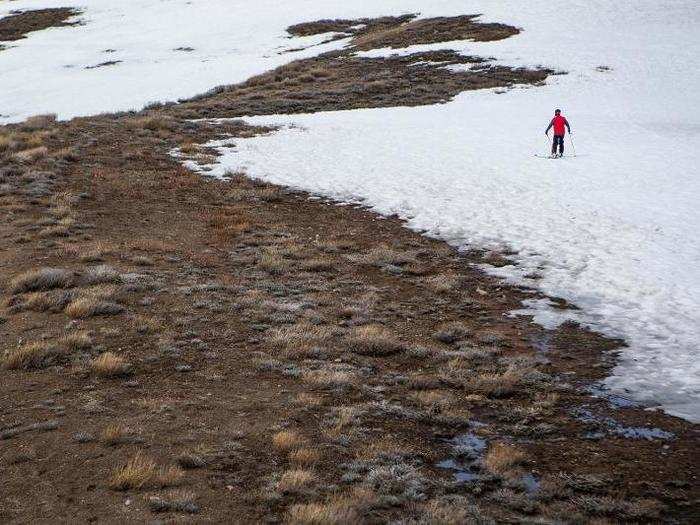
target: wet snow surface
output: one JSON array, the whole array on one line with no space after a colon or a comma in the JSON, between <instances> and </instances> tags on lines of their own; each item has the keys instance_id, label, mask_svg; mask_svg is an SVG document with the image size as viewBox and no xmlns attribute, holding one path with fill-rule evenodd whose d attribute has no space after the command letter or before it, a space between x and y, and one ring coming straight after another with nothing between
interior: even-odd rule
<instances>
[{"instance_id":1,"label":"wet snow surface","mask_svg":"<svg viewBox=\"0 0 700 525\"><path fill-rule=\"evenodd\" d=\"M700 79L700 8L695 0L577 0L552 8L551 1L531 0L525 9L515 1L413 0L248 2L229 0L155 2L139 0L123 3L82 0L84 26L38 32L0 53L0 112L13 121L32 113L55 111L62 117L140 107L147 102L190 96L220 84L233 83L283 63L345 45L343 41L282 55L277 52L324 40L320 37L286 39L284 27L302 21L421 12L425 16L483 13L483 20L509 23L524 28L520 35L495 43L453 42L419 48L452 49L472 55L494 56L507 65L543 65L569 73L549 78L546 86L511 90L501 95L491 91L466 92L446 105L249 118L250 123L282 125L278 133L222 145L223 157L211 174L244 168L250 175L350 202L361 202L384 214L399 214L412 227L461 247L508 248L518 251L512 266L488 270L513 282L525 283L565 299L582 309L570 316L609 335L624 337L629 345L606 385L611 391L695 421L700 421L700 360L696 359L700 334L700 176L700 105L696 92ZM561 107L573 126L577 156L554 161L533 156L548 151L543 132L554 107ZM530 301L523 311L537 314L534 319L551 328L564 319L543 301ZM0 8L0 16L11 9L46 7L52 3L21 0ZM83 68L109 60L122 60L117 65L89 70ZM396 50L374 50L372 56L391 54ZM192 52L172 51L179 47L192 47Z\"/></svg>"}]
</instances>

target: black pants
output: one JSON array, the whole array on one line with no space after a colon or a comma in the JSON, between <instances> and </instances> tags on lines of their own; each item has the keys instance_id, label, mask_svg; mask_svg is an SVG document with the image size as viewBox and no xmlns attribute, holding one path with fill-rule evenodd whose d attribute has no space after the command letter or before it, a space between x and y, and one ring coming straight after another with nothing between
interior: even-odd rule
<instances>
[{"instance_id":1,"label":"black pants","mask_svg":"<svg viewBox=\"0 0 700 525\"><path fill-rule=\"evenodd\" d=\"M564 150L564 136L562 135L554 135L552 147L552 155L556 155L557 145L559 146L559 154L563 156Z\"/></svg>"}]
</instances>

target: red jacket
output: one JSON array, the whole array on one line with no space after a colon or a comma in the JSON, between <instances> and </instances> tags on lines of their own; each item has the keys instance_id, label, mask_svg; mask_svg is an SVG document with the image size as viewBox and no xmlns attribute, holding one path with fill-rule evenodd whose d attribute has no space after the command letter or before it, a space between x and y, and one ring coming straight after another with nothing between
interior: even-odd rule
<instances>
[{"instance_id":1,"label":"red jacket","mask_svg":"<svg viewBox=\"0 0 700 525\"><path fill-rule=\"evenodd\" d=\"M551 121L546 131L546 134L553 127L555 136L563 136L565 133L565 127L570 133L570 127L568 122L566 118L562 115L556 115Z\"/></svg>"}]
</instances>

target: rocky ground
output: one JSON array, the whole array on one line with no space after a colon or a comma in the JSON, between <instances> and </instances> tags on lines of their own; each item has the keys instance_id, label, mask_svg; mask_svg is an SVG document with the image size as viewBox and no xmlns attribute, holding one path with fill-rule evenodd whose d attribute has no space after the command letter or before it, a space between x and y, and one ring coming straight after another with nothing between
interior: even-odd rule
<instances>
[{"instance_id":1,"label":"rocky ground","mask_svg":"<svg viewBox=\"0 0 700 525\"><path fill-rule=\"evenodd\" d=\"M551 72L493 68L485 58L470 57L471 72L449 73L424 63L426 56L392 60L356 59L337 53L297 62L240 85L218 89L191 102L149 108L141 112L57 122L48 115L0 129L0 522L287 522L288 523L698 522L698 427L590 388L613 364L620 341L608 340L570 323L550 332L509 313L535 292L505 285L481 273L473 265L507 263L507 254L457 251L405 229L399 221L234 175L227 181L208 180L181 167L172 150L206 164L214 153L196 145L221 136L243 137L270 131L233 121L223 125L191 119L441 102L465 89L543 82ZM356 47L452 40L468 31L477 39L505 38L517 30L507 26L481 28L471 18L365 21ZM357 21L325 21L289 28L295 35L357 27ZM447 53L426 62L466 61Z\"/></svg>"}]
</instances>

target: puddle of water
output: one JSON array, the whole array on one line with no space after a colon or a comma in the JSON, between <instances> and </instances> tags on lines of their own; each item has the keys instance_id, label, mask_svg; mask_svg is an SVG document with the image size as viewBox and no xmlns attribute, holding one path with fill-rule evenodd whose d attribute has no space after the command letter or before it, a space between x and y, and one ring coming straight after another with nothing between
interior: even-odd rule
<instances>
[{"instance_id":1,"label":"puddle of water","mask_svg":"<svg viewBox=\"0 0 700 525\"><path fill-rule=\"evenodd\" d=\"M479 474L470 470L471 467L462 464L452 459L447 459L436 464L437 467L454 471L454 479L458 482L470 482L478 480Z\"/></svg>"},{"instance_id":2,"label":"puddle of water","mask_svg":"<svg viewBox=\"0 0 700 525\"><path fill-rule=\"evenodd\" d=\"M605 433L618 435L629 439L666 440L674 438L674 434L658 428L642 427L627 427L621 424L614 419L606 416L599 416L595 414L590 410L586 408L578 408L572 410L572 415L578 420L589 425L596 426L595 430L588 431L582 436L587 439L600 439L604 437Z\"/></svg>"},{"instance_id":3,"label":"puddle of water","mask_svg":"<svg viewBox=\"0 0 700 525\"><path fill-rule=\"evenodd\" d=\"M642 405L634 401L610 392L607 388L600 384L594 384L587 387L586 389L593 397L606 399L612 407L617 409L624 408L628 408L641 407Z\"/></svg>"},{"instance_id":4,"label":"puddle of water","mask_svg":"<svg viewBox=\"0 0 700 525\"><path fill-rule=\"evenodd\" d=\"M478 463L485 451L487 446L487 441L470 432L459 435L447 441L452 447L453 456L437 463L436 466L445 469L452 470L455 481L460 483L477 481L480 477ZM479 427L484 425L477 423L473 423L472 427Z\"/></svg>"},{"instance_id":5,"label":"puddle of water","mask_svg":"<svg viewBox=\"0 0 700 525\"><path fill-rule=\"evenodd\" d=\"M540 486L540 482L538 478L532 473L528 473L521 477L520 482L524 485L525 489L528 494L534 494L539 491Z\"/></svg>"}]
</instances>

